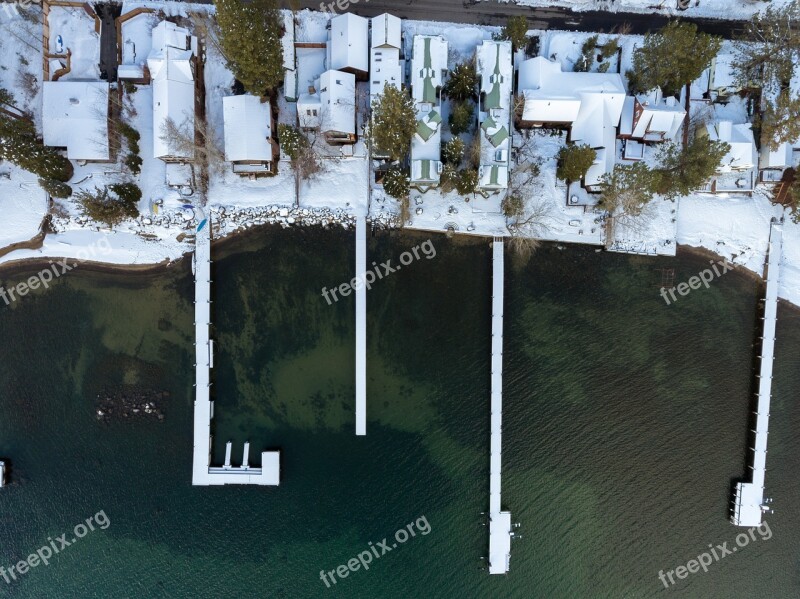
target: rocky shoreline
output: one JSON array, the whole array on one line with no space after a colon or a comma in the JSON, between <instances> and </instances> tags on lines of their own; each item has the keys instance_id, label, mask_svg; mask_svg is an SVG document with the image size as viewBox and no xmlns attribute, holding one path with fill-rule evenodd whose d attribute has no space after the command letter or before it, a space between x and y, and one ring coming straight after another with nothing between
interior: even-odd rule
<instances>
[{"instance_id":1,"label":"rocky shoreline","mask_svg":"<svg viewBox=\"0 0 800 599\"><path fill-rule=\"evenodd\" d=\"M95 412L97 420L107 423L115 419L142 419L163 421L165 416L162 410L163 403L170 396L168 391L157 391L149 389L128 388L115 390L102 390L96 398L96 407Z\"/></svg>"}]
</instances>

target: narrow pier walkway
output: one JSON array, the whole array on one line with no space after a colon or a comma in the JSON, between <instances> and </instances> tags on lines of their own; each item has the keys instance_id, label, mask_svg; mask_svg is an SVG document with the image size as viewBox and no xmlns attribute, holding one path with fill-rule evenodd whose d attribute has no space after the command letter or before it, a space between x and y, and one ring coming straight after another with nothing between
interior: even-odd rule
<instances>
[{"instance_id":1,"label":"narrow pier walkway","mask_svg":"<svg viewBox=\"0 0 800 599\"><path fill-rule=\"evenodd\" d=\"M356 223L356 277L362 277L362 283L356 287L356 435L366 435L366 354L367 348L366 325L367 307L366 297L367 291L363 283L363 278L367 269L367 225L365 216L359 216Z\"/></svg>"},{"instance_id":2,"label":"narrow pier walkway","mask_svg":"<svg viewBox=\"0 0 800 599\"><path fill-rule=\"evenodd\" d=\"M214 413L214 403L210 397L211 386L210 371L213 366L213 341L210 337L211 315L211 221L203 218L197 228L194 261L195 285L196 371L196 394L194 412L194 443L192 484L196 486L235 484L279 485L279 465L280 451L262 452L262 468L249 468L249 443L245 444L242 467L231 466L231 442L226 445L225 465L221 467L211 467L211 449L212 445L211 424Z\"/></svg>"},{"instance_id":3,"label":"narrow pier walkway","mask_svg":"<svg viewBox=\"0 0 800 599\"><path fill-rule=\"evenodd\" d=\"M739 482L736 487L732 520L735 525L747 527L758 526L762 523L762 514L766 509L764 497L767 445L772 377L777 318L778 292L782 251L782 224L774 221L771 226L766 272L766 290L759 381L755 444L753 448L752 482Z\"/></svg>"},{"instance_id":4,"label":"narrow pier walkway","mask_svg":"<svg viewBox=\"0 0 800 599\"><path fill-rule=\"evenodd\" d=\"M504 244L502 238L495 238L492 246L493 256L492 328L491 363L491 424L490 453L489 568L489 574L503 574L508 572L510 563L511 525L511 513L501 511L501 485L502 413L503 328L504 278Z\"/></svg>"}]
</instances>

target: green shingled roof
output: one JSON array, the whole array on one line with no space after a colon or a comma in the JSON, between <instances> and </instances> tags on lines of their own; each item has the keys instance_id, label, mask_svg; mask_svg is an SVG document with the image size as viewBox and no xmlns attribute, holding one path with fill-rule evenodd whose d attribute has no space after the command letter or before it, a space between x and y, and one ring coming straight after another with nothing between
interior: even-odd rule
<instances>
[{"instance_id":1,"label":"green shingled roof","mask_svg":"<svg viewBox=\"0 0 800 599\"><path fill-rule=\"evenodd\" d=\"M493 146L497 147L509 138L509 133L505 126L502 126L494 135L490 136L490 140Z\"/></svg>"},{"instance_id":2,"label":"green shingled roof","mask_svg":"<svg viewBox=\"0 0 800 599\"><path fill-rule=\"evenodd\" d=\"M418 120L417 123L416 133L425 141L427 141L435 134L435 130L430 128L424 121Z\"/></svg>"},{"instance_id":3,"label":"green shingled roof","mask_svg":"<svg viewBox=\"0 0 800 599\"><path fill-rule=\"evenodd\" d=\"M486 94L484 105L484 109L501 108L500 97L500 84L502 80L502 76L500 68L500 45L497 43L497 54L496 63L494 71L495 78L491 91Z\"/></svg>"}]
</instances>

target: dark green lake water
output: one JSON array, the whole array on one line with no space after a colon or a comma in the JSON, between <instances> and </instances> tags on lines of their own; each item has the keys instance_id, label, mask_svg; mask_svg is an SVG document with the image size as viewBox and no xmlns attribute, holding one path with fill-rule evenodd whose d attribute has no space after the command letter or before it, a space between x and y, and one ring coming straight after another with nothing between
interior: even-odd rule
<instances>
[{"instance_id":1,"label":"dark green lake water","mask_svg":"<svg viewBox=\"0 0 800 599\"><path fill-rule=\"evenodd\" d=\"M800 353L800 312L781 307L767 479L776 514L767 517L773 538L755 541L666 591L657 574L686 563L713 544L733 544L738 530L727 521L732 481L745 475L759 294L755 280L735 271L667 307L658 294L662 267L675 268L678 283L704 269L709 258L683 252L676 258L644 258L546 246L525 266L508 264L506 286L503 504L521 526L507 577L491 577L480 569L489 543L480 513L488 508L490 250L486 240L466 241L434 236L437 258L416 262L377 284L369 294L368 436L354 437L354 297L328 306L319 293L352 277L353 232L266 228L215 246L215 459L223 460L225 440L253 442L252 454L278 446L283 453L280 488L191 488L193 377L193 282L187 261L159 274L106 274L78 268L52 288L0 311L0 456L12 459L15 485L0 492L0 565L7 568L102 509L112 521L8 586L0 577L0 597L287 598L629 598L665 596L791 598L800 596ZM165 421L96 421L94 399L99 391L126 385L169 392ZM431 528L329 589L319 580L320 569L331 570L424 515ZM428 235L382 234L370 240L370 261L394 259ZM0 276L5 286L23 275Z\"/></svg>"}]
</instances>

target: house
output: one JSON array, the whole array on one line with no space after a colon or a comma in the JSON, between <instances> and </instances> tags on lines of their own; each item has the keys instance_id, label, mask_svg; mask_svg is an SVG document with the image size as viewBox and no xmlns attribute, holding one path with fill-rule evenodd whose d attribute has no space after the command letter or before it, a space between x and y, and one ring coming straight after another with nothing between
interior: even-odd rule
<instances>
[{"instance_id":1,"label":"house","mask_svg":"<svg viewBox=\"0 0 800 599\"><path fill-rule=\"evenodd\" d=\"M447 72L448 42L441 36L416 35L414 39L411 66L411 91L416 113L416 130L411 143L411 185L423 191L439 185L442 165L440 160L442 119L441 100L441 89L444 77Z\"/></svg>"},{"instance_id":2,"label":"house","mask_svg":"<svg viewBox=\"0 0 800 599\"><path fill-rule=\"evenodd\" d=\"M716 174L703 190L712 193L750 193L754 190L756 183L758 156L751 123L734 124L730 121L725 120L706 124L706 130L700 134L707 134L712 141L720 141L729 144L730 148L727 154L723 158Z\"/></svg>"},{"instance_id":3,"label":"house","mask_svg":"<svg viewBox=\"0 0 800 599\"><path fill-rule=\"evenodd\" d=\"M340 71L328 70L323 73L308 93L300 94L297 104L298 121L302 129L319 129L329 144L335 145L352 144L357 141L356 128L356 113L355 78L353 74Z\"/></svg>"},{"instance_id":4,"label":"house","mask_svg":"<svg viewBox=\"0 0 800 599\"><path fill-rule=\"evenodd\" d=\"M519 69L518 87L523 103L517 119L517 126L521 128L549 126L559 126L567 128L569 141L590 146L597 152L595 162L589 169L583 183L588 191L597 191L603 175L612 172L615 162L617 127L620 123L626 95L620 74L611 73L562 72L560 64L540 56L523 62Z\"/></svg>"},{"instance_id":5,"label":"house","mask_svg":"<svg viewBox=\"0 0 800 599\"><path fill-rule=\"evenodd\" d=\"M371 19L371 39L370 62L370 98L372 102L382 92L387 84L399 89L402 87L405 64L402 58L402 46L401 19L385 13Z\"/></svg>"},{"instance_id":6,"label":"house","mask_svg":"<svg viewBox=\"0 0 800 599\"><path fill-rule=\"evenodd\" d=\"M478 120L480 128L480 144L481 156L479 169L478 188L483 193L491 192L496 193L508 187L509 177L511 130L511 102L513 83L512 46L510 41L492 41L484 40L478 47L476 53L476 64L477 74L480 80L480 94L478 108Z\"/></svg>"},{"instance_id":7,"label":"house","mask_svg":"<svg viewBox=\"0 0 800 599\"><path fill-rule=\"evenodd\" d=\"M284 72L284 91L285 97L288 102L297 102L298 83L297 60L295 42L295 23L294 14L289 11L283 11L284 29L284 33L281 38Z\"/></svg>"},{"instance_id":8,"label":"house","mask_svg":"<svg viewBox=\"0 0 800 599\"><path fill-rule=\"evenodd\" d=\"M79 161L105 162L110 161L109 142L109 86L107 82L91 81L44 81L43 86L43 109L42 113L43 141L45 145L65 149L69 159Z\"/></svg>"},{"instance_id":9,"label":"house","mask_svg":"<svg viewBox=\"0 0 800 599\"><path fill-rule=\"evenodd\" d=\"M327 50L327 61L328 69L352 74L360 81L367 81L369 77L369 20L351 13L347 13L334 17L330 22L330 38Z\"/></svg>"},{"instance_id":10,"label":"house","mask_svg":"<svg viewBox=\"0 0 800 599\"><path fill-rule=\"evenodd\" d=\"M709 69L708 90L710 99L714 101L718 99L724 99L741 91L741 86L737 83L734 75L733 66L735 59L734 54L718 54L712 61Z\"/></svg>"},{"instance_id":11,"label":"house","mask_svg":"<svg viewBox=\"0 0 800 599\"><path fill-rule=\"evenodd\" d=\"M759 163L760 181L767 183L774 183L782 179L784 171L788 168L796 168L797 164L800 159L800 139L794 143L788 142L783 142L774 150L764 143L760 148Z\"/></svg>"},{"instance_id":12,"label":"house","mask_svg":"<svg viewBox=\"0 0 800 599\"><path fill-rule=\"evenodd\" d=\"M632 139L647 143L669 141L674 139L685 118L686 112L675 97L671 96L664 97L659 87L649 93L636 96L627 96L624 102L620 125L619 137L625 139Z\"/></svg>"},{"instance_id":13,"label":"house","mask_svg":"<svg viewBox=\"0 0 800 599\"><path fill-rule=\"evenodd\" d=\"M195 102L195 58L197 50L197 38L190 35L188 30L167 21L163 21L153 29L153 37L152 50L146 62L152 78L153 94L154 157L167 162L186 162L194 159L194 151L185 144L176 144L164 138L163 132L169 121L189 136L194 136Z\"/></svg>"},{"instance_id":14,"label":"house","mask_svg":"<svg viewBox=\"0 0 800 599\"><path fill-rule=\"evenodd\" d=\"M225 159L233 163L233 172L244 175L275 174L277 162L279 158L279 147L274 138L275 126L274 115L269 101L262 102L260 98L250 95L223 97L224 139Z\"/></svg>"}]
</instances>

